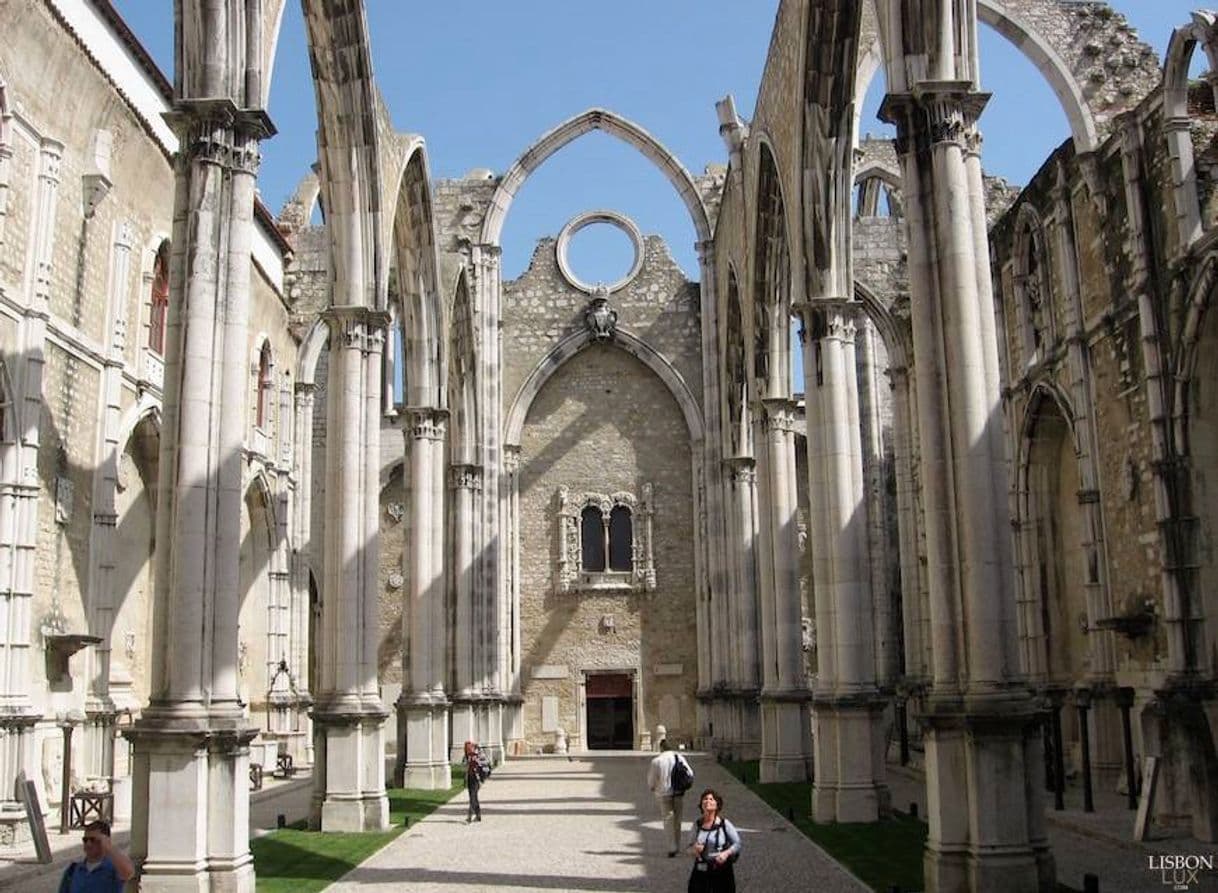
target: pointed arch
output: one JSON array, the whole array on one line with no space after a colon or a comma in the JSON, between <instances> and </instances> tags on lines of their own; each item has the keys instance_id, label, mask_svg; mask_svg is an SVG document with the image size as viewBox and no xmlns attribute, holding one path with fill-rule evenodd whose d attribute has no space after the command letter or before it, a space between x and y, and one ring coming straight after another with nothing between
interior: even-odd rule
<instances>
[{"instance_id":1,"label":"pointed arch","mask_svg":"<svg viewBox=\"0 0 1218 893\"><path fill-rule=\"evenodd\" d=\"M1081 154L1098 148L1101 138L1094 113L1089 105L1084 90L1070 63L1058 48L1028 20L1015 11L1014 4L1001 0L979 0L976 4L977 18L1010 42L1037 68L1058 98L1069 124L1077 153ZM856 90L856 107L860 107L874 76L882 67L876 63L876 57L901 60L900 50L885 54L872 46L861 51ZM904 91L910 88L903 70L897 79L886 71L891 91ZM877 38L876 45L883 43Z\"/></svg>"},{"instance_id":2,"label":"pointed arch","mask_svg":"<svg viewBox=\"0 0 1218 893\"><path fill-rule=\"evenodd\" d=\"M413 137L395 178L393 214L386 224L385 244L389 245L391 274L387 304L396 306L401 326L405 404L409 406L446 406L447 326L439 280L429 175L424 147L421 140Z\"/></svg>"},{"instance_id":3,"label":"pointed arch","mask_svg":"<svg viewBox=\"0 0 1218 893\"><path fill-rule=\"evenodd\" d=\"M334 304L385 310L388 280L383 244L378 237L384 207L381 168L382 147L378 117L379 109L373 75L366 10L363 3L325 3L318 0L305 0L303 5L316 100L318 124L317 135L322 200L328 212L326 232L330 250L329 280Z\"/></svg>"},{"instance_id":4,"label":"pointed arch","mask_svg":"<svg viewBox=\"0 0 1218 893\"><path fill-rule=\"evenodd\" d=\"M762 397L784 397L790 394L792 377L788 325L790 318L792 271L791 247L787 227L787 204L783 195L781 178L772 147L767 140L760 140L758 145L755 234L751 293L753 358L752 375L755 390Z\"/></svg>"},{"instance_id":5,"label":"pointed arch","mask_svg":"<svg viewBox=\"0 0 1218 893\"><path fill-rule=\"evenodd\" d=\"M689 172L667 148L641 126L606 109L592 108L567 120L543 135L519 157L502 177L491 201L481 234L481 244L499 245L506 216L515 197L526 179L551 156L562 148L590 131L600 130L621 140L639 151L656 165L673 186L690 213L699 241L710 241L712 232L705 206Z\"/></svg>"},{"instance_id":6,"label":"pointed arch","mask_svg":"<svg viewBox=\"0 0 1218 893\"><path fill-rule=\"evenodd\" d=\"M589 330L585 329L568 336L555 345L529 374L513 399L505 421L503 442L507 445L518 445L529 410L545 383L570 359L592 344L600 344ZM654 372L666 386L680 407L690 436L691 444L700 444L704 437L704 424L701 409L679 371L662 355L632 333L619 326L613 339L609 344L633 356Z\"/></svg>"},{"instance_id":7,"label":"pointed arch","mask_svg":"<svg viewBox=\"0 0 1218 893\"><path fill-rule=\"evenodd\" d=\"M723 393L723 417L726 425L723 434L724 454L729 457L748 455L751 451L749 440L750 428L748 421L748 360L749 354L744 326L740 285L735 263L729 260L727 264L725 321L724 326L725 371Z\"/></svg>"},{"instance_id":8,"label":"pointed arch","mask_svg":"<svg viewBox=\"0 0 1218 893\"><path fill-rule=\"evenodd\" d=\"M478 429L480 417L477 404L477 384L478 366L476 360L475 333L467 275L463 267L458 276L451 312L450 341L448 372L448 402L452 419L449 432L451 459L454 464L476 464L477 446L481 441Z\"/></svg>"}]
</instances>

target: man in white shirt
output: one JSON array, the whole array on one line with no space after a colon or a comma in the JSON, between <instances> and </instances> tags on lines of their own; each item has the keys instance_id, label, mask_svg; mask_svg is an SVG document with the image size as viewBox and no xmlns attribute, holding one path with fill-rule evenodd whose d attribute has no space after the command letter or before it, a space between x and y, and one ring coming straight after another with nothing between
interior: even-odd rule
<instances>
[{"instance_id":1,"label":"man in white shirt","mask_svg":"<svg viewBox=\"0 0 1218 893\"><path fill-rule=\"evenodd\" d=\"M662 821L665 825L669 843L668 856L673 858L680 846L680 829L683 812L682 807L684 792L676 793L671 786L672 768L678 760L684 762L684 758L674 751L665 738L660 743L660 752L650 763L647 779L649 788L656 797L659 805Z\"/></svg>"}]
</instances>

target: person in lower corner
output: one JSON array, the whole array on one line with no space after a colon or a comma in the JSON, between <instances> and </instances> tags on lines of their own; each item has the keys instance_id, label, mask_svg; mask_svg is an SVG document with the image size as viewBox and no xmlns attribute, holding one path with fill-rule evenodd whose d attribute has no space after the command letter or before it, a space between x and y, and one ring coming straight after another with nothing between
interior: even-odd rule
<instances>
[{"instance_id":1,"label":"person in lower corner","mask_svg":"<svg viewBox=\"0 0 1218 893\"><path fill-rule=\"evenodd\" d=\"M468 794L467 824L476 821L481 823L482 817L479 796L482 779L480 768L480 758L477 745L473 740L467 740L464 744L465 783Z\"/></svg>"},{"instance_id":2,"label":"person in lower corner","mask_svg":"<svg viewBox=\"0 0 1218 893\"><path fill-rule=\"evenodd\" d=\"M687 893L735 893L736 889L733 865L741 851L740 835L734 825L722 815L724 803L722 796L712 789L706 788L700 798L701 815L694 827L694 834L688 851L695 859L688 884Z\"/></svg>"},{"instance_id":3,"label":"person in lower corner","mask_svg":"<svg viewBox=\"0 0 1218 893\"><path fill-rule=\"evenodd\" d=\"M131 858L113 846L110 835L111 829L108 822L97 820L85 825L83 837L84 860L71 862L63 874L57 893L122 893L126 884L136 873Z\"/></svg>"},{"instance_id":4,"label":"person in lower corner","mask_svg":"<svg viewBox=\"0 0 1218 893\"><path fill-rule=\"evenodd\" d=\"M671 858L675 856L680 846L680 840L684 791L678 792L672 788L672 772L675 761L684 759L672 747L665 738L659 745L660 752L650 763L647 780L650 789L656 797L667 837L668 849L667 855Z\"/></svg>"}]
</instances>

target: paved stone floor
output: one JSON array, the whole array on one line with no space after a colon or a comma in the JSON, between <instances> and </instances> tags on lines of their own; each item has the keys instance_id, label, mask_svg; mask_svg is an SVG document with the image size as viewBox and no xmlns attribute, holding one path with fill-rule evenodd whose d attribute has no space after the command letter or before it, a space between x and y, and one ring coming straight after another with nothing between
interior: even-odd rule
<instances>
[{"instance_id":1,"label":"paved stone floor","mask_svg":"<svg viewBox=\"0 0 1218 893\"><path fill-rule=\"evenodd\" d=\"M684 891L692 862L684 855L669 859L656 804L644 781L650 755L626 754L609 756L516 758L498 769L482 791L484 822L465 825L466 797L464 792L328 889L333 893L372 889L451 893L547 891L631 893L638 891ZM685 797L686 829L694 818L697 792L712 785L726 798L726 813L741 831L744 852L735 869L741 893L765 893L858 891L868 889L707 757L691 756L696 775L693 795Z\"/></svg>"}]
</instances>

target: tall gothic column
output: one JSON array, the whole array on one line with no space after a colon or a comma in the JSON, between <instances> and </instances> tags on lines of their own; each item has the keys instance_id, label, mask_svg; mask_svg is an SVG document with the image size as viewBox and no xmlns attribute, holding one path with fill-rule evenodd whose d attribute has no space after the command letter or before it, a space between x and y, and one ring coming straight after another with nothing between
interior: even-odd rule
<instances>
[{"instance_id":1,"label":"tall gothic column","mask_svg":"<svg viewBox=\"0 0 1218 893\"><path fill-rule=\"evenodd\" d=\"M815 751L815 776L812 798L813 815L818 822L874 822L889 810L890 799L885 780L884 700L878 691L874 599L868 550L868 517L865 493L855 346L860 304L849 300L820 299L797 307L802 318L810 489L820 501L811 513L817 624L817 676L813 712Z\"/></svg>"},{"instance_id":2,"label":"tall gothic column","mask_svg":"<svg viewBox=\"0 0 1218 893\"><path fill-rule=\"evenodd\" d=\"M485 713L479 688L476 668L487 651L480 637L486 626L484 617L479 617L476 610L474 581L475 571L474 561L475 503L482 491L482 469L476 465L462 464L449 467L448 481L453 501L451 531L453 550L452 579L455 621L452 626L453 651L452 738L450 745L449 760L461 760L463 742L467 740L482 741L478 712Z\"/></svg>"},{"instance_id":3,"label":"tall gothic column","mask_svg":"<svg viewBox=\"0 0 1218 893\"><path fill-rule=\"evenodd\" d=\"M311 617L312 611L308 558L304 546L311 541L312 495L313 424L315 389L314 382L296 382L294 393L294 411L293 440L295 483L291 501L292 529L296 546L289 551L290 595L290 646L289 667L296 682L297 709L301 712L302 742L299 750L292 753L295 764L311 766L315 760L311 719L307 713L312 701L311 692L310 652L319 645L311 639Z\"/></svg>"},{"instance_id":4,"label":"tall gothic column","mask_svg":"<svg viewBox=\"0 0 1218 893\"><path fill-rule=\"evenodd\" d=\"M10 384L21 389L12 395L18 408L12 423L14 430L2 432L13 443L4 445L0 489L0 612L0 778L13 779L22 769L32 776L32 728L39 716L30 699L31 638L35 551L38 532L38 506L41 493L38 470L43 377L56 218L63 144L45 139L40 146L32 228L35 272L21 333L22 369L9 369ZM26 836L24 808L15 798L12 785L0 788L0 842L11 844Z\"/></svg>"},{"instance_id":5,"label":"tall gothic column","mask_svg":"<svg viewBox=\"0 0 1218 893\"><path fill-rule=\"evenodd\" d=\"M445 690L447 658L443 556L446 411L437 408L417 407L408 409L407 446L410 492L410 530L403 565L410 568L404 616L407 651L403 668L403 691L396 705L399 715L399 729L404 729L404 740L399 742L397 771L404 786L425 789L447 789L450 784L449 755L449 703Z\"/></svg>"},{"instance_id":6,"label":"tall gothic column","mask_svg":"<svg viewBox=\"0 0 1218 893\"><path fill-rule=\"evenodd\" d=\"M1086 343L1073 210L1074 196L1067 185L1061 167L1053 193L1054 204L1053 229L1056 234L1066 301L1067 357L1079 455L1080 488L1078 495L1082 522L1085 577L1082 582L1087 597L1090 661L1087 683L1093 696L1090 720L1094 727L1090 740L1094 749L1093 770L1098 786L1112 791L1123 776L1123 742L1118 693L1115 683L1116 659L1115 631L1097 629L1096 621L1113 616L1111 593L1108 583L1106 546L1096 453L1098 435L1090 354ZM1078 200L1086 203L1086 195L1078 195Z\"/></svg>"},{"instance_id":7,"label":"tall gothic column","mask_svg":"<svg viewBox=\"0 0 1218 893\"><path fill-rule=\"evenodd\" d=\"M933 680L923 713L930 827L925 862L927 888L943 891L1052 889L1053 869L1044 829L1041 796L1043 768L1038 715L1018 666L1010 532L1004 507L1008 473L1004 449L999 366L976 123L986 100L965 81L922 81L906 93L889 93L881 113L898 127L898 151L903 171L910 259L912 319L930 590L929 609L933 635Z\"/></svg>"},{"instance_id":8,"label":"tall gothic column","mask_svg":"<svg viewBox=\"0 0 1218 893\"><path fill-rule=\"evenodd\" d=\"M500 721L505 753L511 742L523 740L522 698L520 688L521 644L519 609L520 601L520 494L519 489L520 445L505 444L501 499L503 554L504 560L501 566L500 622L502 695L503 711Z\"/></svg>"},{"instance_id":9,"label":"tall gothic column","mask_svg":"<svg viewBox=\"0 0 1218 893\"><path fill-rule=\"evenodd\" d=\"M325 831L381 830L388 826L388 802L385 789L383 727L387 713L381 705L377 680L379 525L378 480L379 476L382 356L387 315L361 306L335 306L326 313L331 335L327 400L326 499L329 522L325 526L320 645L322 659L315 690L313 715L316 759L311 824Z\"/></svg>"},{"instance_id":10,"label":"tall gothic column","mask_svg":"<svg viewBox=\"0 0 1218 893\"><path fill-rule=\"evenodd\" d=\"M762 522L767 529L768 552L764 558L770 572L763 576L762 601L764 684L761 694L762 740L760 775L761 782L802 781L807 778L811 758L807 706L809 698L803 666L796 486L797 480L794 440L795 402L785 398L764 399L762 437L758 439L766 458L759 472L765 476L766 513Z\"/></svg>"},{"instance_id":11,"label":"tall gothic column","mask_svg":"<svg viewBox=\"0 0 1218 893\"><path fill-rule=\"evenodd\" d=\"M179 138L171 269L172 293L182 297L170 310L164 382L164 416L159 466L154 621L158 651L153 660L150 703L128 734L134 745L133 855L143 863L144 888L163 890L254 890L254 872L248 845L248 743L256 731L245 718L238 687L239 557L249 300L255 178L259 141L273 131L261 110L238 110L229 100L179 99L170 118Z\"/></svg>"},{"instance_id":12,"label":"tall gothic column","mask_svg":"<svg viewBox=\"0 0 1218 893\"><path fill-rule=\"evenodd\" d=\"M753 458L741 456L724 461L729 489L728 528L731 537L726 550L731 552L732 577L729 592L729 644L731 659L731 676L734 688L733 727L734 738L729 744L734 759L760 759L761 721L759 713L760 677L760 646L758 624L756 466Z\"/></svg>"},{"instance_id":13,"label":"tall gothic column","mask_svg":"<svg viewBox=\"0 0 1218 893\"><path fill-rule=\"evenodd\" d=\"M110 344L102 371L103 412L99 443L100 465L95 475L93 493L93 524L90 539L89 630L103 639L89 654L90 666L86 711L88 722L85 728L84 773L104 777L113 775L113 749L116 706L110 695L109 681L115 607L114 576L116 561L114 538L117 516L116 504L118 465L123 446L119 441L121 435L123 354L126 328L126 304L131 254L134 237L131 226L125 222L119 228L112 252L111 282L108 295Z\"/></svg>"}]
</instances>

